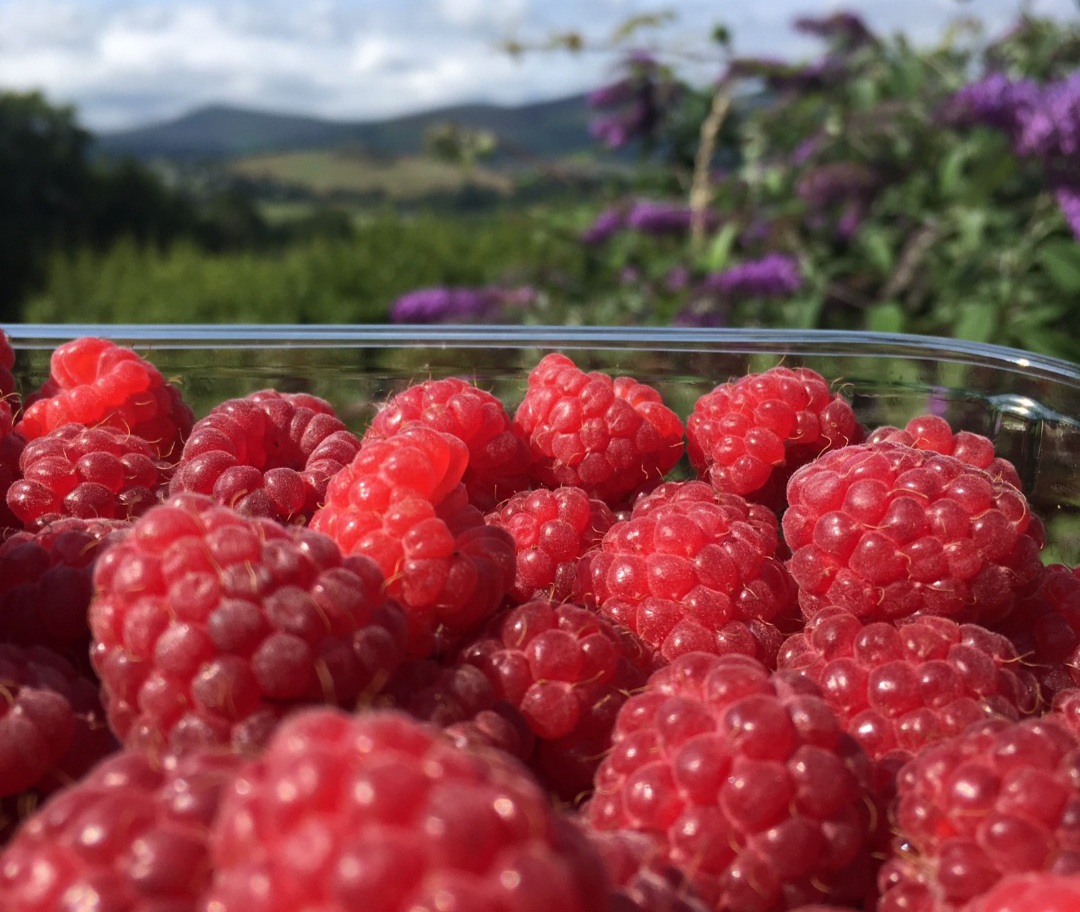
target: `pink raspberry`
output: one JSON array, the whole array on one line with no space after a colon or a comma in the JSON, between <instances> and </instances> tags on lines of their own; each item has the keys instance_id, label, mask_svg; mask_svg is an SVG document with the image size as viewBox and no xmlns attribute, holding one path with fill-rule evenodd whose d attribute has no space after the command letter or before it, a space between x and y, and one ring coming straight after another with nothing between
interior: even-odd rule
<instances>
[{"instance_id":1,"label":"pink raspberry","mask_svg":"<svg viewBox=\"0 0 1080 912\"><path fill-rule=\"evenodd\" d=\"M458 438L414 422L389 438L364 443L351 463L336 474L328 486L326 503L312 516L311 527L334 538L344 554L363 554L375 562L386 577L387 592L405 607L409 625L410 654L419 657L430 655L440 634L452 638L467 633L493 614L512 585L514 574L514 547L508 532L485 524L481 512L470 504L461 479L469 458L466 445Z\"/></svg>"},{"instance_id":2,"label":"pink raspberry","mask_svg":"<svg viewBox=\"0 0 1080 912\"><path fill-rule=\"evenodd\" d=\"M667 482L637 501L628 519L614 523L604 535L599 549L587 553L580 562L578 587L584 598L615 622L635 632L665 661L691 651L744 653L772 664L783 637L779 628L794 612L794 587L778 555L778 525L774 513L763 505L751 504L739 495L719 492L703 481Z\"/></svg>"},{"instance_id":3,"label":"pink raspberry","mask_svg":"<svg viewBox=\"0 0 1080 912\"><path fill-rule=\"evenodd\" d=\"M1042 872L1007 875L987 892L977 897L963 907L963 912L1075 912L1080 906L1080 876Z\"/></svg>"},{"instance_id":4,"label":"pink raspberry","mask_svg":"<svg viewBox=\"0 0 1080 912\"><path fill-rule=\"evenodd\" d=\"M828 450L860 442L865 434L849 403L839 394L833 394L824 378L810 368L789 368L778 366L760 373L753 373L720 385L698 399L686 423L687 449L693 468L719 491L739 494L777 510L782 509L787 478L798 468Z\"/></svg>"},{"instance_id":5,"label":"pink raspberry","mask_svg":"<svg viewBox=\"0 0 1080 912\"><path fill-rule=\"evenodd\" d=\"M8 401L0 399L0 532L7 528L21 528L21 522L9 508L6 499L11 486L20 476L19 462L26 441L18 434L13 431L13 418L11 406Z\"/></svg>"},{"instance_id":6,"label":"pink raspberry","mask_svg":"<svg viewBox=\"0 0 1080 912\"><path fill-rule=\"evenodd\" d=\"M11 485L6 495L7 505L27 529L37 530L62 517L126 520L138 516L158 502L170 469L158 457L150 443L138 436L104 427L89 428L72 422L30 441L23 450L20 459L20 478Z\"/></svg>"},{"instance_id":7,"label":"pink raspberry","mask_svg":"<svg viewBox=\"0 0 1080 912\"><path fill-rule=\"evenodd\" d=\"M50 377L27 403L16 429L27 441L41 437L66 424L77 423L89 427L103 426L140 437L149 442L158 457L175 459L193 425L193 414L174 385L165 381L156 367L132 350L103 339L83 337L57 347L52 353Z\"/></svg>"},{"instance_id":8,"label":"pink raspberry","mask_svg":"<svg viewBox=\"0 0 1080 912\"><path fill-rule=\"evenodd\" d=\"M662 848L660 857L680 867L710 908L748 912L777 912L811 902L859 904L870 893L874 874L869 842L875 815L870 796L871 763L806 677L790 672L772 672L749 656L690 653L654 673L644 691L630 696L618 714L612 750L604 757L596 777L596 791L585 811L593 826L602 830L630 829L654 836Z\"/></svg>"},{"instance_id":9,"label":"pink raspberry","mask_svg":"<svg viewBox=\"0 0 1080 912\"><path fill-rule=\"evenodd\" d=\"M516 551L516 570L514 584L508 595L517 603L544 596L559 601L571 599L574 590L578 560L589 549L599 544L604 534L614 521L614 514L604 502L590 497L582 488L564 487L553 489L542 488L514 495L486 516L487 523L507 530L513 538Z\"/></svg>"},{"instance_id":10,"label":"pink raspberry","mask_svg":"<svg viewBox=\"0 0 1080 912\"><path fill-rule=\"evenodd\" d=\"M712 908L699 897L685 874L676 867L662 860L663 850L655 837L631 830L595 830L587 827L586 834L594 847L600 854L613 885L613 895L604 912L709 912Z\"/></svg>"},{"instance_id":11,"label":"pink raspberry","mask_svg":"<svg viewBox=\"0 0 1080 912\"><path fill-rule=\"evenodd\" d=\"M893 816L897 834L894 855L882 869L879 912L951 912L990 890L1006 875L1044 871L1065 875L1080 875L1080 791L1077 786L1077 771L1080 767L1080 743L1066 725L1051 716L1017 721L997 719L974 724L961 734L924 748L900 770Z\"/></svg>"},{"instance_id":12,"label":"pink raspberry","mask_svg":"<svg viewBox=\"0 0 1080 912\"><path fill-rule=\"evenodd\" d=\"M19 819L39 800L79 777L96 762L116 748L116 743L107 729L96 683L83 676L60 656L42 647L23 647L0 642L0 743L0 845L4 842Z\"/></svg>"},{"instance_id":13,"label":"pink raspberry","mask_svg":"<svg viewBox=\"0 0 1080 912\"><path fill-rule=\"evenodd\" d=\"M866 624L839 608L827 608L810 620L803 631L790 636L781 650L777 666L806 673L822 690L822 694L846 728L872 758L883 761L894 771L925 745L963 732L970 724L989 718L1017 719L1039 708L1039 690L1033 676L1020 664L1015 649L1005 637L974 624L959 624L947 618L926 615L897 620L896 625L877 621Z\"/></svg>"},{"instance_id":14,"label":"pink raspberry","mask_svg":"<svg viewBox=\"0 0 1080 912\"><path fill-rule=\"evenodd\" d=\"M245 515L270 517L285 522L306 523L324 499L328 480L355 457L361 443L332 411L328 403L306 394L284 394L265 389L244 398L226 400L195 424L186 442L169 489L173 496L188 490L207 495Z\"/></svg>"},{"instance_id":15,"label":"pink raspberry","mask_svg":"<svg viewBox=\"0 0 1080 912\"><path fill-rule=\"evenodd\" d=\"M56 795L28 819L0 856L0 912L55 912L62 909L124 910L130 912L178 912L197 909L210 877L208 838L222 795L243 762L241 756L223 751L200 750L178 757L153 758L139 752L123 751L101 762L86 776Z\"/></svg>"},{"instance_id":16,"label":"pink raspberry","mask_svg":"<svg viewBox=\"0 0 1080 912\"><path fill-rule=\"evenodd\" d=\"M58 519L37 533L19 531L0 542L0 641L28 646L42 645L60 654L84 674L93 675L89 660L90 637L88 611L92 593L92 575L94 563L105 548L125 535L129 524L120 520Z\"/></svg>"},{"instance_id":17,"label":"pink raspberry","mask_svg":"<svg viewBox=\"0 0 1080 912\"><path fill-rule=\"evenodd\" d=\"M497 397L459 378L434 379L412 385L392 397L376 414L363 438L364 442L391 437L414 420L427 426L459 438L468 447L469 459L461 480L468 492L470 502L484 512L490 511L507 498L529 486L531 477L529 469L530 456L529 445L520 429L514 424L502 403Z\"/></svg>"},{"instance_id":18,"label":"pink raspberry","mask_svg":"<svg viewBox=\"0 0 1080 912\"><path fill-rule=\"evenodd\" d=\"M327 912L435 910L598 912L604 908L608 887L602 863L578 829L556 814L546 795L519 765L498 751L475 752L456 747L437 731L401 713L386 711L353 715L322 708L299 713L284 722L261 757L249 763L234 780L226 796L210 839L214 877L204 907L219 912L290 912L303 908Z\"/></svg>"},{"instance_id":19,"label":"pink raspberry","mask_svg":"<svg viewBox=\"0 0 1080 912\"><path fill-rule=\"evenodd\" d=\"M683 426L677 415L664 404L657 390L626 376L615 378L598 371L584 373L565 354L549 353L529 373L528 389L513 419L529 438L535 478L545 487L576 486L613 506L656 484L675 466L683 452Z\"/></svg>"},{"instance_id":20,"label":"pink raspberry","mask_svg":"<svg viewBox=\"0 0 1080 912\"><path fill-rule=\"evenodd\" d=\"M288 711L313 702L351 706L386 680L403 658L405 626L400 609L382 595L383 576L368 559L344 558L331 540L308 529L284 526L266 518L247 518L198 494L184 494L146 512L123 541L111 545L98 560L94 570L95 596L90 612L93 663L101 678L110 724L126 745L151 750L180 750L203 744L261 744L274 724Z\"/></svg>"},{"instance_id":21,"label":"pink raspberry","mask_svg":"<svg viewBox=\"0 0 1080 912\"><path fill-rule=\"evenodd\" d=\"M584 608L572 604L540 599L521 604L492 618L487 627L464 647L457 661L474 665L486 675L497 695L519 709L537 739L537 752L532 764L545 785L568 802L590 790L597 764L610 745L611 728L627 695L644 685L648 673L641 645L630 635L619 631L604 618Z\"/></svg>"},{"instance_id":22,"label":"pink raspberry","mask_svg":"<svg viewBox=\"0 0 1080 912\"><path fill-rule=\"evenodd\" d=\"M996 456L993 442L988 438L970 431L954 432L948 422L943 417L932 415L922 415L911 419L903 429L887 426L878 427L867 438L866 443L888 442L912 446L917 449L935 452L951 456L970 466L984 470L998 480L1021 490L1021 481L1014 465L1007 460Z\"/></svg>"},{"instance_id":23,"label":"pink raspberry","mask_svg":"<svg viewBox=\"0 0 1080 912\"><path fill-rule=\"evenodd\" d=\"M890 620L914 614L932 614L991 626L1011 612L1019 593L1043 572L1039 553L1044 541L1043 527L1018 489L952 457L899 444L882 443L851 446L827 453L793 474L788 486L789 506L783 517L783 533L792 554L788 566L799 588L799 603L807 619L832 603L866 620Z\"/></svg>"}]
</instances>

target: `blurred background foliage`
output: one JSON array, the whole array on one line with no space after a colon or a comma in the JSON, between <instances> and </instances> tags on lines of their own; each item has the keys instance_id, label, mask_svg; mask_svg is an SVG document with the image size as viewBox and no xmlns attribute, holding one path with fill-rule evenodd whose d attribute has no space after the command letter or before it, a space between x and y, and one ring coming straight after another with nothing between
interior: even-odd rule
<instances>
[{"instance_id":1,"label":"blurred background foliage","mask_svg":"<svg viewBox=\"0 0 1080 912\"><path fill-rule=\"evenodd\" d=\"M1023 16L1006 35L986 36L974 18L960 20L932 47L914 47L901 37L875 36L855 15L839 13L791 23L820 42L821 55L799 62L743 58L726 28L703 36L699 59L715 61L715 78L703 85L681 77L681 60L646 40L658 17L636 17L612 37L613 80L584 99L599 156L591 168L512 146L495 132L442 123L431 128L424 147L425 174L437 176L422 196L406 196L422 174L414 156L401 193L352 196L286 194L250 163L228 172L187 169L103 153L70 108L54 106L39 94L0 94L0 321L365 323L454 320L542 323L712 325L873 330L934 334L1014 346L1080 361L1080 219L1080 25ZM588 50L582 36L566 33L508 53L580 53ZM320 153L308 152L304 167L319 169ZM488 166L500 157L514 168Z\"/></svg>"}]
</instances>

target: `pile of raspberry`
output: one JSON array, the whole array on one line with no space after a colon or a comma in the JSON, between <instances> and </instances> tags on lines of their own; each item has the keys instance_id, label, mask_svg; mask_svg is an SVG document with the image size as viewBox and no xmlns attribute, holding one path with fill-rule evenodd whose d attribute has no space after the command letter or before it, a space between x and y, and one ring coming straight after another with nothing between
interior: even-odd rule
<instances>
[{"instance_id":1,"label":"pile of raspberry","mask_svg":"<svg viewBox=\"0 0 1080 912\"><path fill-rule=\"evenodd\" d=\"M571 353L550 352L522 379L517 401L504 401L468 377L437 377L396 387L363 428L315 394L259 388L196 411L143 353L104 338L75 338L52 353L49 376L35 387L16 347L0 331L0 912L94 909L242 912L418 912L1007 912L1076 908L1080 886L1080 569L1044 560L1045 531L1016 469L986 437L925 413L901 426L863 427L839 380L786 364L715 384L680 415L648 380L599 370Z\"/></svg>"}]
</instances>

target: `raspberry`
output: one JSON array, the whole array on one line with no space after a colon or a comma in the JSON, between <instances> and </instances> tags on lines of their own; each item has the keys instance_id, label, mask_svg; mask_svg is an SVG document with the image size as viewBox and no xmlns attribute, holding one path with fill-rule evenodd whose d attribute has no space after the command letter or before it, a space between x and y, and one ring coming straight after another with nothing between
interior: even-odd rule
<instances>
[{"instance_id":1,"label":"raspberry","mask_svg":"<svg viewBox=\"0 0 1080 912\"><path fill-rule=\"evenodd\" d=\"M787 565L799 588L798 601L807 619L834 603L868 621L894 619L915 614L932 614L991 626L1011 612L1019 592L1043 572L1039 554L1044 540L1043 527L1018 489L952 457L899 444L881 443L850 446L826 454L794 473L788 485L789 506L783 517L783 532L792 555Z\"/></svg>"},{"instance_id":2,"label":"raspberry","mask_svg":"<svg viewBox=\"0 0 1080 912\"><path fill-rule=\"evenodd\" d=\"M95 561L107 545L122 538L129 527L129 523L113 520L88 520L67 518L57 520L35 533L20 530L0 543L0 642L44 646L60 654L84 673L93 675L89 661L90 631L87 617L92 591L92 572Z\"/></svg>"},{"instance_id":3,"label":"raspberry","mask_svg":"<svg viewBox=\"0 0 1080 912\"><path fill-rule=\"evenodd\" d=\"M874 817L870 796L870 760L841 725L810 680L793 672L773 672L748 656L690 653L654 673L643 692L631 696L622 707L616 723L613 748L599 766L594 795L585 811L596 829L630 829L655 836L666 859L681 868L711 909L770 912L813 902L858 903L869 893L874 873L868 844Z\"/></svg>"},{"instance_id":4,"label":"raspberry","mask_svg":"<svg viewBox=\"0 0 1080 912\"><path fill-rule=\"evenodd\" d=\"M895 625L885 622L862 623L858 618L837 608L829 608L816 615L803 630L787 639L778 658L778 667L796 670L808 675L822 690L823 696L849 732L872 758L886 760L894 770L923 746L962 732L969 724L989 718L1017 719L1038 709L1038 688L1033 676L1020 665L1010 641L975 624L959 624L944 617L924 616L902 619Z\"/></svg>"},{"instance_id":5,"label":"raspberry","mask_svg":"<svg viewBox=\"0 0 1080 912\"><path fill-rule=\"evenodd\" d=\"M642 833L628 830L599 831L587 828L586 835L600 854L613 885L613 895L605 912L710 912L710 908L700 899L684 874L677 868L662 861L662 850L655 839Z\"/></svg>"},{"instance_id":6,"label":"raspberry","mask_svg":"<svg viewBox=\"0 0 1080 912\"><path fill-rule=\"evenodd\" d=\"M544 488L516 494L485 517L487 523L507 530L513 536L516 552L516 575L509 596L517 603L544 596L559 601L571 599L574 589L578 560L584 552L599 544L603 535L614 522L614 514L604 502L590 497L583 489L564 486L553 490Z\"/></svg>"},{"instance_id":7,"label":"raspberry","mask_svg":"<svg viewBox=\"0 0 1080 912\"><path fill-rule=\"evenodd\" d=\"M403 657L405 624L399 608L381 595L382 576L369 560L343 557L331 540L308 529L284 526L266 518L247 518L198 494L183 494L145 513L124 540L108 548L94 567L95 596L90 611L93 663L101 678L110 724L126 745L151 750L182 750L198 744L260 744L280 717L294 707L312 703L352 704L385 681Z\"/></svg>"},{"instance_id":8,"label":"raspberry","mask_svg":"<svg viewBox=\"0 0 1080 912\"><path fill-rule=\"evenodd\" d=\"M499 752L474 752L452 745L439 732L400 713L385 711L354 716L321 708L302 712L284 722L261 757L245 766L226 795L210 841L214 874L204 907L219 912L288 912L303 908L324 912L438 910L595 912L603 909L608 890L602 863L576 826L557 816L545 795L523 768Z\"/></svg>"},{"instance_id":9,"label":"raspberry","mask_svg":"<svg viewBox=\"0 0 1080 912\"><path fill-rule=\"evenodd\" d=\"M23 449L20 459L21 478L12 484L6 495L7 505L27 529L39 529L62 517L76 517L86 519L129 519L139 515L158 502L168 471L147 441L138 436L104 427L89 428L71 422L31 441Z\"/></svg>"},{"instance_id":10,"label":"raspberry","mask_svg":"<svg viewBox=\"0 0 1080 912\"><path fill-rule=\"evenodd\" d=\"M247 397L224 401L194 425L170 484L171 495L189 491L205 494L247 516L266 516L285 522L306 523L324 499L328 480L353 459L361 443L330 410L329 404L311 396L263 390Z\"/></svg>"},{"instance_id":11,"label":"raspberry","mask_svg":"<svg viewBox=\"0 0 1080 912\"><path fill-rule=\"evenodd\" d=\"M485 746L499 748L525 763L533 756L536 737L519 710L497 695L495 689L480 669L467 663L441 664L431 659L409 659L401 665L372 702L376 708L404 710L416 719L442 728L457 744L470 747Z\"/></svg>"},{"instance_id":12,"label":"raspberry","mask_svg":"<svg viewBox=\"0 0 1080 912\"><path fill-rule=\"evenodd\" d=\"M1021 482L1015 466L1004 458L996 457L993 442L984 436L968 431L955 432L943 417L932 415L923 415L911 419L903 429L887 426L878 427L869 436L866 442L873 443L885 442L902 444L951 456L970 466L985 470L996 479L1020 490Z\"/></svg>"},{"instance_id":13,"label":"raspberry","mask_svg":"<svg viewBox=\"0 0 1080 912\"><path fill-rule=\"evenodd\" d=\"M443 378L412 385L394 396L378 411L364 436L364 442L391 437L413 420L461 439L468 447L469 461L461 480L468 492L470 502L484 512L490 511L505 499L530 485L529 445L520 429L514 424L500 400L493 395L459 378Z\"/></svg>"},{"instance_id":14,"label":"raspberry","mask_svg":"<svg viewBox=\"0 0 1080 912\"><path fill-rule=\"evenodd\" d=\"M103 426L148 440L159 458L175 458L193 424L193 415L175 386L165 381L157 369L131 349L103 339L83 337L58 347L52 352L50 377L28 402L16 429L27 440L37 439L66 424L77 423L89 427Z\"/></svg>"},{"instance_id":15,"label":"raspberry","mask_svg":"<svg viewBox=\"0 0 1080 912\"><path fill-rule=\"evenodd\" d=\"M589 603L595 602L601 612L636 633L665 661L690 651L745 653L772 664L783 636L777 626L794 612L794 586L777 555L778 533L776 516L766 507L749 503L739 495L717 492L705 481L667 482L637 501L629 519L615 523L603 537L600 548L586 554L579 568L578 588Z\"/></svg>"},{"instance_id":16,"label":"raspberry","mask_svg":"<svg viewBox=\"0 0 1080 912\"><path fill-rule=\"evenodd\" d=\"M535 599L493 617L485 630L464 647L457 661L474 665L486 675L497 695L519 709L537 738L537 753L532 765L548 788L569 802L590 789L599 759L610 746L610 735L615 718L628 693L642 686L648 676L641 647L630 635L621 635L607 620L577 605Z\"/></svg>"},{"instance_id":17,"label":"raspberry","mask_svg":"<svg viewBox=\"0 0 1080 912\"><path fill-rule=\"evenodd\" d=\"M992 888L1004 875L1040 871L1074 875L1080 873L1080 792L1077 787L1077 771L1080 767L1080 743L1065 725L1052 717L1014 721L999 719L976 723L960 735L923 748L900 772L895 803L896 852L882 869L879 912L916 910L951 911Z\"/></svg>"},{"instance_id":18,"label":"raspberry","mask_svg":"<svg viewBox=\"0 0 1080 912\"><path fill-rule=\"evenodd\" d=\"M822 452L862 441L864 433L849 403L840 394L832 394L823 376L807 368L790 369L780 366L719 385L698 399L686 423L687 451L693 468L719 491L739 494L777 510L782 509L787 478L800 466L818 457Z\"/></svg>"},{"instance_id":19,"label":"raspberry","mask_svg":"<svg viewBox=\"0 0 1080 912\"><path fill-rule=\"evenodd\" d=\"M1017 651L1038 680L1044 697L1049 702L1057 692L1080 686L1080 570L1057 564L1048 566L1035 588L1019 598L1016 609L996 627L1014 643Z\"/></svg>"},{"instance_id":20,"label":"raspberry","mask_svg":"<svg viewBox=\"0 0 1080 912\"><path fill-rule=\"evenodd\" d=\"M208 836L222 793L242 764L242 757L224 751L198 750L181 757L169 756L160 761L138 752L123 751L101 762L86 777L53 797L25 823L0 856L0 909L4 912L56 912L60 910L123 910L133 912L166 912L195 909L209 880Z\"/></svg>"},{"instance_id":21,"label":"raspberry","mask_svg":"<svg viewBox=\"0 0 1080 912\"><path fill-rule=\"evenodd\" d=\"M0 751L0 844L6 840L14 823L43 796L78 778L95 762L115 749L116 744L106 726L96 684L84 677L61 657L42 647L23 647L0 642Z\"/></svg>"},{"instance_id":22,"label":"raspberry","mask_svg":"<svg viewBox=\"0 0 1080 912\"><path fill-rule=\"evenodd\" d=\"M963 912L1075 912L1080 906L1080 877L1046 872L1007 875L992 888L963 907Z\"/></svg>"},{"instance_id":23,"label":"raspberry","mask_svg":"<svg viewBox=\"0 0 1080 912\"><path fill-rule=\"evenodd\" d=\"M534 477L546 487L577 486L613 506L660 482L679 460L683 451L683 427L681 421L662 401L658 391L629 377L613 378L601 371L583 372L565 355L551 352L530 371L527 391L514 417L515 423L527 434L532 453Z\"/></svg>"},{"instance_id":24,"label":"raspberry","mask_svg":"<svg viewBox=\"0 0 1080 912\"><path fill-rule=\"evenodd\" d=\"M510 589L514 576L514 542L504 530L484 524L480 511L468 502L468 495L460 481L468 460L468 451L461 439L414 422L389 438L363 444L352 462L335 475L328 486L326 504L314 513L310 526L334 539L345 554L362 554L374 560L386 577L387 592L404 606L409 622L409 652L417 658L432 654L439 634L455 637L470 631L492 614Z\"/></svg>"},{"instance_id":25,"label":"raspberry","mask_svg":"<svg viewBox=\"0 0 1080 912\"><path fill-rule=\"evenodd\" d=\"M20 476L19 462L25 445L24 439L13 431L13 419L11 406L8 401L0 399L0 533L6 528L18 528L22 526L19 520L7 505L6 498L11 486Z\"/></svg>"}]
</instances>

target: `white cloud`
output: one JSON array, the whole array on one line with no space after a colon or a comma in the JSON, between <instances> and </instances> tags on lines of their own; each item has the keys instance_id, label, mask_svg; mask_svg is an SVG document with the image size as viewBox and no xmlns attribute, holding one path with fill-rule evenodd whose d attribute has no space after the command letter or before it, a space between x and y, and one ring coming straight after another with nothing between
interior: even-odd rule
<instances>
[{"instance_id":1,"label":"white cloud","mask_svg":"<svg viewBox=\"0 0 1080 912\"><path fill-rule=\"evenodd\" d=\"M42 88L53 100L78 104L82 122L94 128L116 128L177 115L202 103L221 102L352 119L407 113L431 106L481 100L511 103L584 91L607 78L612 58L599 54L533 53L515 61L495 48L503 37L543 39L553 31L577 30L603 41L630 15L657 11L666 4L652 0L341 0L59 0L0 0L0 88ZM664 42L702 50L708 62L696 71L705 78L719 67L719 53L706 42L709 29L723 18L732 29L740 53L806 56L817 48L812 41L794 34L789 25L794 14L819 14L841 7L858 9L876 31L890 32L904 26L919 40L933 39L951 16L975 12L995 30L1014 19L1020 0L979 0L978 4L944 0L857 0L836 4L804 0L738 0L724 5L711 0L683 0L673 5L679 18L661 32ZM1036 13L1075 17L1073 0L1034 0Z\"/></svg>"}]
</instances>

